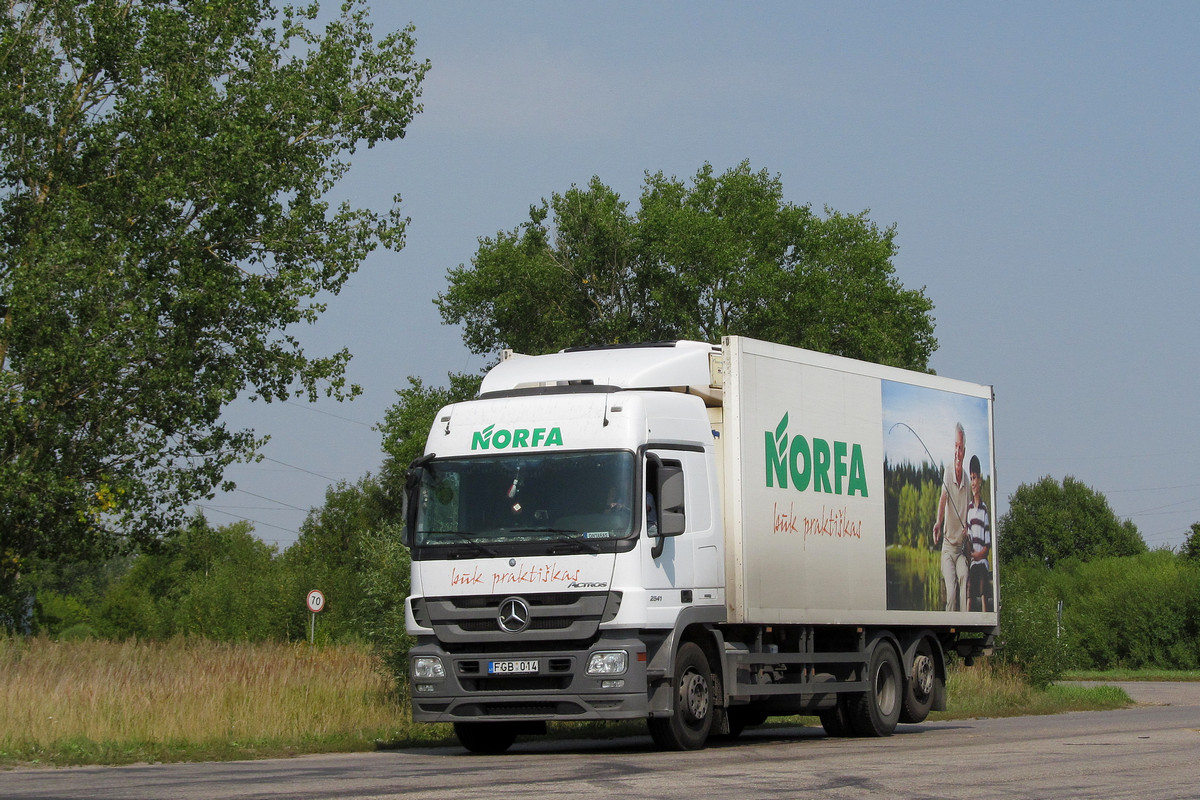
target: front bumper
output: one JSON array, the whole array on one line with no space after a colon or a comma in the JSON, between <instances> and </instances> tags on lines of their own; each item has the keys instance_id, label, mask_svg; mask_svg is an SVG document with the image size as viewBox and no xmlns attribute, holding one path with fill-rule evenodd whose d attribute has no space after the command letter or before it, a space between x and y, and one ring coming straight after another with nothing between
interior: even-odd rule
<instances>
[{"instance_id":1,"label":"front bumper","mask_svg":"<svg viewBox=\"0 0 1200 800\"><path fill-rule=\"evenodd\" d=\"M646 669L646 645L636 638L602 638L585 649L549 649L543 645L516 653L509 651L495 652L449 653L435 643L421 643L409 652L410 666L417 657L439 656L446 671L444 679L411 679L413 719L418 722L597 720L635 719L649 716ZM628 652L627 668L623 674L595 676L585 674L591 653L619 650ZM490 662L512 660L537 661L538 671L534 674L489 674Z\"/></svg>"}]
</instances>

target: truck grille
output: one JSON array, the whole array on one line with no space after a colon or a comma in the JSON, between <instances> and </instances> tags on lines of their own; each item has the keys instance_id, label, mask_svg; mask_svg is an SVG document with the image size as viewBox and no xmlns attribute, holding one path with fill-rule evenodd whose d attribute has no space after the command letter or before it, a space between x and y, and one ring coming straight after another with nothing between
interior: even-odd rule
<instances>
[{"instance_id":1,"label":"truck grille","mask_svg":"<svg viewBox=\"0 0 1200 800\"><path fill-rule=\"evenodd\" d=\"M439 641L446 644L500 642L524 642L542 640L587 640L595 635L601 622L614 618L619 608L621 596L619 592L599 592L595 593L556 593L519 595L529 608L529 625L522 631L514 634L504 630L499 625L499 611L501 603L513 594L463 597L424 598L414 602L414 611L433 628Z\"/></svg>"}]
</instances>

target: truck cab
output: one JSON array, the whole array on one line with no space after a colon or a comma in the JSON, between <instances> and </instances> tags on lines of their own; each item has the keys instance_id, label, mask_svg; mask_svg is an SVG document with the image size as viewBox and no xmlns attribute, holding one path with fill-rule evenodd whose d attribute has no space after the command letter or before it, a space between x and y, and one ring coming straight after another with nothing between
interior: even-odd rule
<instances>
[{"instance_id":1,"label":"truck cab","mask_svg":"<svg viewBox=\"0 0 1200 800\"><path fill-rule=\"evenodd\" d=\"M713 624L724 620L724 557L715 451L719 436L710 423L705 397L713 398L708 361L712 346L689 343L622 350L577 351L535 359L510 356L486 376L478 399L442 409L432 429L425 458L415 470L410 543L413 567L407 626L419 643L411 650L414 718L453 722L476 749L483 746L471 736L502 744L513 731L537 730L545 720L636 719L651 716L649 693L662 647L681 624Z\"/></svg>"}]
</instances>

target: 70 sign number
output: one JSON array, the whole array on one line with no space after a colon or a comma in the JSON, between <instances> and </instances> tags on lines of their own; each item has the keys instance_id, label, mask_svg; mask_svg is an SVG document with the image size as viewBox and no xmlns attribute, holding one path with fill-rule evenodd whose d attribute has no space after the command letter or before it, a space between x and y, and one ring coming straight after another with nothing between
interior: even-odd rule
<instances>
[{"instance_id":1,"label":"70 sign number","mask_svg":"<svg viewBox=\"0 0 1200 800\"><path fill-rule=\"evenodd\" d=\"M317 613L324 609L325 599L321 591L314 589L308 593L306 603L307 607L312 613Z\"/></svg>"}]
</instances>

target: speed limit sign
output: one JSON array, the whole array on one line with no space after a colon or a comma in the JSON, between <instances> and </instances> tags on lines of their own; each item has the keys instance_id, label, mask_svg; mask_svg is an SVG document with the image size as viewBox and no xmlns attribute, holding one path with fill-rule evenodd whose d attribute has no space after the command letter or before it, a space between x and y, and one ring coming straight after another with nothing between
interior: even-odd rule
<instances>
[{"instance_id":1,"label":"speed limit sign","mask_svg":"<svg viewBox=\"0 0 1200 800\"><path fill-rule=\"evenodd\" d=\"M325 599L321 591L314 589L308 593L306 603L309 610L315 614L323 610Z\"/></svg>"}]
</instances>

